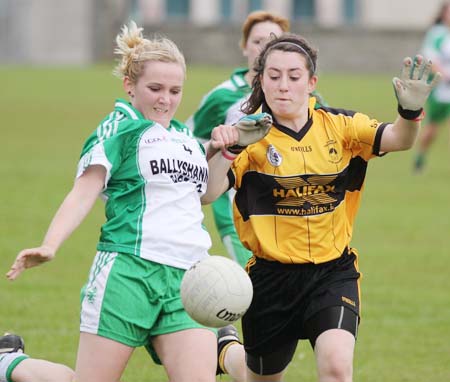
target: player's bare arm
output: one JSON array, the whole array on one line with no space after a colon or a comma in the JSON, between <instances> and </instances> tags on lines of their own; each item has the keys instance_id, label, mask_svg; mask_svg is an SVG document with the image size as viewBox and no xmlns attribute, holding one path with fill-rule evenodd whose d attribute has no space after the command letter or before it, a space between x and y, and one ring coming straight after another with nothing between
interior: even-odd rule
<instances>
[{"instance_id":1,"label":"player's bare arm","mask_svg":"<svg viewBox=\"0 0 450 382\"><path fill-rule=\"evenodd\" d=\"M96 165L88 168L83 175L76 180L72 189L68 194L53 218L46 235L41 246L34 248L24 249L19 253L6 276L10 280L16 279L25 269L33 267L52 260L55 256L56 252L61 245L79 225L84 219L92 208L95 201L104 187L104 183L106 172L105 167Z\"/></svg>"}]
</instances>

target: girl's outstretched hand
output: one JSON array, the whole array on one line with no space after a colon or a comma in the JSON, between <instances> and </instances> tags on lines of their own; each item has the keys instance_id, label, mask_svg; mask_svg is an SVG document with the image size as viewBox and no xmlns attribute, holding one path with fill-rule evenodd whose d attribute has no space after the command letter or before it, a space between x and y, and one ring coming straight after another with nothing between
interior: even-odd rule
<instances>
[{"instance_id":1,"label":"girl's outstretched hand","mask_svg":"<svg viewBox=\"0 0 450 382\"><path fill-rule=\"evenodd\" d=\"M6 276L10 280L14 280L25 270L29 268L37 266L41 264L49 261L53 259L56 253L50 248L46 246L41 246L35 248L25 249L20 252L17 256Z\"/></svg>"}]
</instances>

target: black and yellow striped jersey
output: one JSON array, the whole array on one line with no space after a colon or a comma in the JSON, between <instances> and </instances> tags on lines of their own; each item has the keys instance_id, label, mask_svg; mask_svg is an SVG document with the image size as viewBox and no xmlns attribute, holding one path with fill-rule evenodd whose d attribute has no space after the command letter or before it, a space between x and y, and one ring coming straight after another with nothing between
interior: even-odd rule
<instances>
[{"instance_id":1,"label":"black and yellow striped jersey","mask_svg":"<svg viewBox=\"0 0 450 382\"><path fill-rule=\"evenodd\" d=\"M257 143L249 146L234 160L230 173L230 179L237 191L234 201L234 214L236 227L242 243L258 257L285 263L322 263L339 257L350 243L355 216L359 206L368 160L379 155L381 136L386 125L363 114L347 110L325 107L313 108L317 101L311 97L309 105L309 119L305 126L297 133L275 122L268 135Z\"/></svg>"}]
</instances>

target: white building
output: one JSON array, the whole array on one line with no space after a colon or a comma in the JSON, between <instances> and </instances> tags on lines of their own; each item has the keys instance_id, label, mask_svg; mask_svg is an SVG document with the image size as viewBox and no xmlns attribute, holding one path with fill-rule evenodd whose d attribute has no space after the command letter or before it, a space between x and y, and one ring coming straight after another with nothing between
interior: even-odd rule
<instances>
[{"instance_id":1,"label":"white building","mask_svg":"<svg viewBox=\"0 0 450 382\"><path fill-rule=\"evenodd\" d=\"M263 9L276 12L295 21L311 23L324 27L333 27L342 25L353 24L371 28L391 28L396 29L425 28L431 23L443 0L428 0L424 7L424 0L131 0L128 5L135 10L139 9L142 21L157 22L175 20L188 20L196 24L211 25L220 22L238 22L244 19L249 11L257 9Z\"/></svg>"},{"instance_id":2,"label":"white building","mask_svg":"<svg viewBox=\"0 0 450 382\"><path fill-rule=\"evenodd\" d=\"M427 0L425 7L424 0L75 0L0 0L0 63L57 64L86 64L101 59L111 59L114 38L122 24L131 18L152 31L162 30L177 39L167 29L171 26L176 28L208 30L213 34L225 34L221 39L234 38L239 32L241 22L250 11L258 9L273 11L289 18L295 31L299 24L304 31L308 27L315 28L314 35L325 34L329 31L347 29L346 34L343 39L351 33L364 35L371 31L391 31L395 34L402 31L415 31L416 35L409 37L407 32L403 33L407 38L416 38L417 33L421 34L432 22L441 4L441 0ZM190 53L196 50L188 44L187 37L181 42L183 51ZM237 39L229 44L237 48ZM197 55L198 62L204 58ZM348 32L349 28L356 31Z\"/></svg>"}]
</instances>

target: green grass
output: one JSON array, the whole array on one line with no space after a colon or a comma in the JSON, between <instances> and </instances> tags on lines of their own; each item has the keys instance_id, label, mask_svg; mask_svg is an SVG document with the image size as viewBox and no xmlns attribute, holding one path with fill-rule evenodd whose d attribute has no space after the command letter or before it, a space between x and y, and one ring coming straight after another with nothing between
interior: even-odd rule
<instances>
[{"instance_id":1,"label":"green grass","mask_svg":"<svg viewBox=\"0 0 450 382\"><path fill-rule=\"evenodd\" d=\"M426 171L420 177L411 174L412 152L390 154L370 162L365 193L356 223L353 245L360 251L360 267L364 275L362 282L362 301L363 315L355 357L355 381L366 382L385 380L392 382L426 381L445 382L450 380L449 356L450 352L449 255L450 213L448 129L444 128L432 151ZM78 156L84 140L103 116L111 110L114 98L123 96L120 82L111 75L112 67L101 66L82 69L0 67L0 80L3 90L0 95L2 149L0 171L2 181L0 215L0 271L5 274L20 248L39 245L53 214L72 184ZM29 354L74 366L78 339L79 307L79 291L85 280L93 257L103 215L100 201L84 223L63 246L53 262L27 272L14 283L8 283L4 277L0 278L1 317L0 330L16 331L25 337ZM364 76L335 75L327 73L321 76L318 89L331 105L359 110L386 122L395 118L395 98L392 91L391 74ZM195 109L204 93L228 75L229 68L194 67L188 73L183 102L177 117L183 120ZM124 376L125 381L166 381L162 367L154 365L143 350L139 349L134 355ZM315 381L314 359L308 344L301 343L287 374L286 381ZM205 221L213 237L212 254L225 254L213 226L209 208L205 208Z\"/></svg>"}]
</instances>

